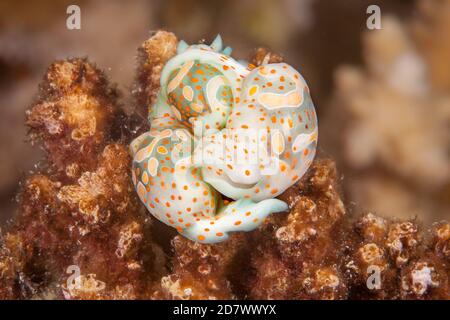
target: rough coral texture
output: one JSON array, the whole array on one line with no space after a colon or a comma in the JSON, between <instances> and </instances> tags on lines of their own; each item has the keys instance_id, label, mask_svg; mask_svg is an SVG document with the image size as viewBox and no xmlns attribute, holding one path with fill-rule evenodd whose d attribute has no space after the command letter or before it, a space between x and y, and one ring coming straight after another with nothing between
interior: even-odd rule
<instances>
[{"instance_id":1,"label":"rough coral texture","mask_svg":"<svg viewBox=\"0 0 450 320\"><path fill-rule=\"evenodd\" d=\"M147 216L131 185L129 156L125 142L136 133L118 107L116 94L99 70L86 60L75 59L55 63L49 69L42 84L39 97L28 113L27 120L34 140L42 142L47 154L47 166L27 179L20 194L18 213L0 238L0 299L56 298L77 299L406 299L449 299L450 224L444 221L435 224L430 231L414 220L397 221L370 214L359 216L348 212L342 200L340 186L341 177L334 162L328 159L317 159L303 179L279 197L289 204L289 212L272 215L256 232L234 234L227 242L214 245L199 244L172 233L170 229ZM176 42L174 34L159 32L142 45L136 86L146 89L137 99L149 102L154 98L161 66L170 56ZM252 61L257 65L266 61L280 61L281 57L260 48ZM371 278L375 269L380 278Z\"/></svg>"},{"instance_id":2,"label":"rough coral texture","mask_svg":"<svg viewBox=\"0 0 450 320\"><path fill-rule=\"evenodd\" d=\"M435 220L447 217L450 209L450 126L450 83L447 70L450 52L448 41L442 39L450 32L450 1L418 1L417 14L405 21L393 16L384 16L382 30L366 31L362 36L364 67L342 66L336 72L336 89L331 100L330 111L323 119L323 141L327 142L324 147L333 153L345 173L351 173L351 178L344 181L349 198L363 208L387 215L410 219L416 215L429 223ZM335 124L332 131L326 131L330 124Z\"/></svg>"},{"instance_id":3,"label":"rough coral texture","mask_svg":"<svg viewBox=\"0 0 450 320\"><path fill-rule=\"evenodd\" d=\"M125 132L127 141L131 141L131 139L148 130L148 121L146 121L151 105L154 103L160 88L160 76L165 63L176 54L178 40L173 33L161 30L158 30L138 48L137 61L137 67L135 81L133 85L134 107L134 112L132 112L127 120L127 127L130 129Z\"/></svg>"},{"instance_id":4,"label":"rough coral texture","mask_svg":"<svg viewBox=\"0 0 450 320\"><path fill-rule=\"evenodd\" d=\"M149 237L150 221L142 212L129 178L130 157L126 146L113 141L113 132L120 118L120 113L110 87L101 72L86 60L76 59L54 63L48 70L40 90L40 97L27 114L27 122L34 137L41 140L48 154L48 169L29 177L24 184L20 197L19 214L2 238L1 275L0 297L5 298L28 298L41 296L59 298L136 298L148 289L152 279L159 277L164 271L164 257L159 247L145 239ZM78 282L65 281L75 272L74 266L79 274Z\"/></svg>"},{"instance_id":5,"label":"rough coral texture","mask_svg":"<svg viewBox=\"0 0 450 320\"><path fill-rule=\"evenodd\" d=\"M145 118L149 110L148 108L155 100L160 87L160 76L165 63L176 54L176 52L178 41L175 35L172 33L159 30L153 36L144 42L138 49L138 66L137 77L135 87L135 93L137 100L138 110Z\"/></svg>"},{"instance_id":6,"label":"rough coral texture","mask_svg":"<svg viewBox=\"0 0 450 320\"><path fill-rule=\"evenodd\" d=\"M353 281L353 285L361 289L354 292L352 298L397 299L449 299L449 275L448 261L443 254L442 247L438 244L446 241L445 229L448 228L448 223L437 224L433 229L422 233L416 221L405 221L401 222L391 221L370 214L366 214L356 222L356 238L350 246L354 253L345 264L348 275ZM372 290L368 290L368 282L372 280L365 273L374 273L373 265L377 267L381 277L381 281L378 285L372 282ZM428 239L424 241L425 234Z\"/></svg>"},{"instance_id":7,"label":"rough coral texture","mask_svg":"<svg viewBox=\"0 0 450 320\"><path fill-rule=\"evenodd\" d=\"M291 208L290 213L267 222L267 226L257 234L253 235L256 254L251 258L251 264L254 270L254 274L249 284L250 297L257 299L337 299L344 298L347 293L347 287L339 269L339 260L342 256L340 245L341 230L337 229L340 223L344 219L346 212L338 192L336 182L336 170L334 164L329 160L320 160L315 162L307 175L296 185L285 193Z\"/></svg>"},{"instance_id":8,"label":"rough coral texture","mask_svg":"<svg viewBox=\"0 0 450 320\"><path fill-rule=\"evenodd\" d=\"M117 91L109 86L104 75L92 65L81 59L72 59L72 60L56 62L50 66L40 86L37 100L27 112L26 124L30 129L30 136L33 141L42 141L53 170L57 172L60 177L65 177L73 180L78 178L83 171L95 169L97 162L96 156L111 139L115 131L120 129L118 122L120 110L116 105Z\"/></svg>"},{"instance_id":9,"label":"rough coral texture","mask_svg":"<svg viewBox=\"0 0 450 320\"><path fill-rule=\"evenodd\" d=\"M243 251L245 244L243 234L236 234L226 242L214 245L207 245L194 242L178 235L174 237L171 244L174 250L172 273L165 276L161 279L160 287L152 298L177 299L232 299L236 297L232 289L229 277L231 273L236 271L239 256L239 252Z\"/></svg>"}]
</instances>

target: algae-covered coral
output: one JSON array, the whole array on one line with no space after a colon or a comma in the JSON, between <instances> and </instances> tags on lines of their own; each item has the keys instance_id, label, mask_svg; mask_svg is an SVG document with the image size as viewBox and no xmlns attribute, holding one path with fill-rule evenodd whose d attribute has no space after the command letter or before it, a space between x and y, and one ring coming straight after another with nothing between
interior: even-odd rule
<instances>
[{"instance_id":1,"label":"algae-covered coral","mask_svg":"<svg viewBox=\"0 0 450 320\"><path fill-rule=\"evenodd\" d=\"M137 103L135 115L127 116L120 111L117 93L97 67L85 59L74 59L56 62L49 67L40 88L37 99L26 115L32 141L44 145L47 165L39 173L28 177L22 188L18 216L2 233L0 255L0 299L56 298L81 299L358 299L449 299L449 265L450 227L448 222L437 223L430 231L415 220L396 221L371 214L356 216L347 212L340 193L340 176L332 160L317 159L304 178L279 197L289 204L289 212L273 215L256 231L244 234L235 234L226 242L214 245L196 243L174 234L169 228L147 216L132 187L130 175L130 159L126 146L141 128L140 116L158 89L160 67L175 53L177 40L173 34L160 30L140 48L136 85ZM280 61L281 57L261 49L256 51L253 62L258 65L265 61ZM381 285L373 287L366 285L374 265L380 273Z\"/></svg>"}]
</instances>

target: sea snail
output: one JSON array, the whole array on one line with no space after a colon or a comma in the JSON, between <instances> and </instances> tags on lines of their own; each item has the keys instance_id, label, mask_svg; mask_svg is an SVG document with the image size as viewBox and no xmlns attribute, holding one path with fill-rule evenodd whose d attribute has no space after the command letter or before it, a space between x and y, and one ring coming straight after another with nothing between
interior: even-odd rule
<instances>
[{"instance_id":1,"label":"sea snail","mask_svg":"<svg viewBox=\"0 0 450 320\"><path fill-rule=\"evenodd\" d=\"M252 230L258 227L269 214L287 210L287 204L276 197L300 179L310 165L315 155L318 135L316 114L305 80L296 70L286 63L265 64L257 67L233 60L230 47L222 49L222 41L219 35L211 45L200 44L188 46L184 41L180 42L175 56L164 65L161 77L161 89L149 115L150 130L135 139L129 147L133 157L132 168L132 179L138 195L150 213L159 220L177 229L180 234L192 240L204 243L214 243L226 240L231 232Z\"/></svg>"}]
</instances>

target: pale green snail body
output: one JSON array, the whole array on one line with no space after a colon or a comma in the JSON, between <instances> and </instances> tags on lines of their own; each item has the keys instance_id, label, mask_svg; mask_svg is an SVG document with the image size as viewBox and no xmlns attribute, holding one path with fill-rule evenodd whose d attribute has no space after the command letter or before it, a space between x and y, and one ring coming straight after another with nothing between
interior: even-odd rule
<instances>
[{"instance_id":1,"label":"pale green snail body","mask_svg":"<svg viewBox=\"0 0 450 320\"><path fill-rule=\"evenodd\" d=\"M187 46L183 41L179 47L178 54L165 65L161 78L161 89L150 115L151 129L134 140L130 147L133 157L132 176L138 195L153 216L176 229L183 235L193 240L205 243L214 243L228 239L228 232L253 230L260 225L269 214L286 210L287 204L275 198L298 180L309 167L314 157L317 141L317 123L315 111L305 81L297 71L285 63L264 65L257 68L243 65L229 56L231 49L222 50L220 36L210 46L202 45ZM222 200L223 195L236 201Z\"/></svg>"}]
</instances>

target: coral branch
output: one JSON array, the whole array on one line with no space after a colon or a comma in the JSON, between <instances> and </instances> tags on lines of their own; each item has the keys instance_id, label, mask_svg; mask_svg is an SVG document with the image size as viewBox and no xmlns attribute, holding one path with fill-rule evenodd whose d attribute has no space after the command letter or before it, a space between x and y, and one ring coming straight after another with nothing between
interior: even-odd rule
<instances>
[{"instance_id":1,"label":"coral branch","mask_svg":"<svg viewBox=\"0 0 450 320\"><path fill-rule=\"evenodd\" d=\"M178 41L175 35L172 33L160 30L156 32L153 36L144 42L138 49L138 57L137 80L136 87L135 89L138 108L137 112L145 118L149 110L149 106L153 103L160 87L160 83L159 82L162 69L167 61L176 54L176 52Z\"/></svg>"},{"instance_id":2,"label":"coral branch","mask_svg":"<svg viewBox=\"0 0 450 320\"><path fill-rule=\"evenodd\" d=\"M40 90L40 98L28 113L27 123L31 126L33 136L42 139L52 167L47 174L35 175L28 178L21 193L20 214L3 238L0 262L2 269L0 296L6 298L26 298L34 296L77 298L140 298L164 272L164 256L159 248L150 241L150 221L143 214L129 178L130 160L127 147L118 143L111 143L114 139L115 122L121 117L116 105L116 94L106 81L102 73L85 60L75 59L53 64L49 69ZM76 287L67 279L72 275L71 266L75 266L80 273Z\"/></svg>"},{"instance_id":3,"label":"coral branch","mask_svg":"<svg viewBox=\"0 0 450 320\"><path fill-rule=\"evenodd\" d=\"M109 86L103 73L84 59L73 59L53 63L49 68L39 90L38 100L27 113L27 119L26 123L30 128L30 136L33 141L41 140L47 153L50 165L55 169L59 176L71 179L77 179L83 171L95 169L97 156L120 128L118 121L120 110L116 105L117 93L115 89Z\"/></svg>"}]
</instances>

